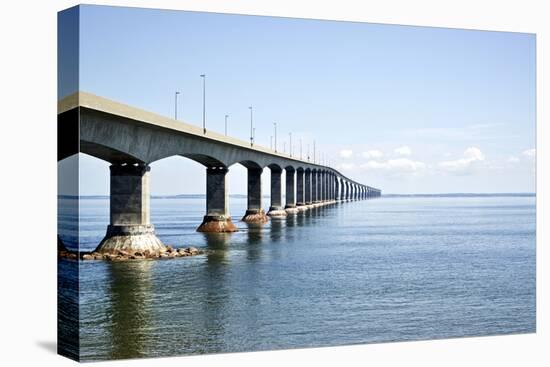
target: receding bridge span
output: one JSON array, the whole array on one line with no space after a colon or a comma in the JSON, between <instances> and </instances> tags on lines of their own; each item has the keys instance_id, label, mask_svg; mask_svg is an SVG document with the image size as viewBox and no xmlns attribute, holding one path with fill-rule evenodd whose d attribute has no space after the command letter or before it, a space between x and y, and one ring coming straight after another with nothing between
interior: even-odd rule
<instances>
[{"instance_id":1,"label":"receding bridge span","mask_svg":"<svg viewBox=\"0 0 550 367\"><path fill-rule=\"evenodd\" d=\"M247 142L210 131L205 131L201 128L84 92L79 92L62 99L58 104L58 161L80 152L110 162L110 223L105 237L98 247L97 252L113 252L122 249L155 251L165 246L156 236L150 220L149 165L158 160L177 155L186 157L200 163L206 167L206 213L202 223L197 230L204 232L229 232L236 231L228 210L228 188L226 182L227 173L231 165L239 163L247 168L247 180L248 208L242 219L248 222L266 222L269 216L285 216L317 206L332 204L339 201L362 200L381 196L381 190L351 180L333 168L317 164ZM261 174L266 166L271 171L271 203L267 215L262 208L262 195ZM284 203L282 197L282 171L286 172L286 192Z\"/></svg>"}]
</instances>

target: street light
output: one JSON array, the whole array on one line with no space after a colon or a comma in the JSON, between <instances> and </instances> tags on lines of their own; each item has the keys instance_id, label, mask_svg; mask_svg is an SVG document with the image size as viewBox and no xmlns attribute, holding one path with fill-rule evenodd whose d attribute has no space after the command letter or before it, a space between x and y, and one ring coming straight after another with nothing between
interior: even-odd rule
<instances>
[{"instance_id":1,"label":"street light","mask_svg":"<svg viewBox=\"0 0 550 367\"><path fill-rule=\"evenodd\" d=\"M292 134L293 133L289 132L289 156L292 157Z\"/></svg>"},{"instance_id":2,"label":"street light","mask_svg":"<svg viewBox=\"0 0 550 367\"><path fill-rule=\"evenodd\" d=\"M199 76L203 78L203 133L206 134L206 100L205 102L206 91L205 93L206 87L205 85L206 81L206 74L202 74Z\"/></svg>"},{"instance_id":3,"label":"street light","mask_svg":"<svg viewBox=\"0 0 550 367\"><path fill-rule=\"evenodd\" d=\"M315 140L313 140L313 162L315 165L316 161L316 149Z\"/></svg>"},{"instance_id":4,"label":"street light","mask_svg":"<svg viewBox=\"0 0 550 367\"><path fill-rule=\"evenodd\" d=\"M253 107L251 106L249 106L250 112L250 143L252 147L254 142L253 133Z\"/></svg>"},{"instance_id":5,"label":"street light","mask_svg":"<svg viewBox=\"0 0 550 367\"><path fill-rule=\"evenodd\" d=\"M277 123L275 122L273 122L274 128L274 149L276 153L277 151Z\"/></svg>"},{"instance_id":6,"label":"street light","mask_svg":"<svg viewBox=\"0 0 550 367\"><path fill-rule=\"evenodd\" d=\"M229 115L226 114L225 117L225 136L227 136L227 124Z\"/></svg>"},{"instance_id":7,"label":"street light","mask_svg":"<svg viewBox=\"0 0 550 367\"><path fill-rule=\"evenodd\" d=\"M307 147L307 160L309 163L310 159L310 146L308 142Z\"/></svg>"},{"instance_id":8,"label":"street light","mask_svg":"<svg viewBox=\"0 0 550 367\"><path fill-rule=\"evenodd\" d=\"M181 92L177 91L175 93L175 120L177 120L178 116L177 118L178 107L177 109L178 105L178 96L180 93Z\"/></svg>"}]
</instances>

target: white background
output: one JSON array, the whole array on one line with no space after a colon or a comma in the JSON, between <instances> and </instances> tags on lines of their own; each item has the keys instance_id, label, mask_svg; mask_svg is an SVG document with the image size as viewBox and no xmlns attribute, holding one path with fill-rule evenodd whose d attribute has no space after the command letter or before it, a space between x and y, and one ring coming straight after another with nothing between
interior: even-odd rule
<instances>
[{"instance_id":1,"label":"white background","mask_svg":"<svg viewBox=\"0 0 550 367\"><path fill-rule=\"evenodd\" d=\"M0 211L2 215L0 318L0 363L5 366L18 365L68 365L74 363L55 354L56 324L56 18L56 12L78 3L70 1L2 2L0 14L1 62L0 72L1 108L0 113L2 170ZM342 0L328 2L288 0L233 0L145 1L95 1L104 4L254 14L415 25L513 31L537 33L537 95L538 105L537 158L537 334L418 342L412 342L274 352L248 353L106 362L100 364L174 366L184 364L190 366L232 365L237 366L254 366L294 364L322 365L379 365L466 366L489 365L514 366L541 366L550 364L550 344L548 267L550 260L544 246L549 226L546 214L549 203L544 189L548 184L548 171L542 170L549 157L541 141L548 138L548 97L549 74L543 67L549 67L550 31L549 10L544 7L545 1L419 0L356 1Z\"/></svg>"}]
</instances>

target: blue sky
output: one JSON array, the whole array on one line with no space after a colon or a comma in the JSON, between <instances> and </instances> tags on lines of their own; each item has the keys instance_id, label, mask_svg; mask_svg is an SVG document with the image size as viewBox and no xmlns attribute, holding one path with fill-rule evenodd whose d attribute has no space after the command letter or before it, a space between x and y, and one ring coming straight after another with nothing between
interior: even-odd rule
<instances>
[{"instance_id":1,"label":"blue sky","mask_svg":"<svg viewBox=\"0 0 550 367\"><path fill-rule=\"evenodd\" d=\"M280 150L292 131L295 152L301 138L304 152L313 139L332 165L354 179L382 189L387 193L500 192L533 192L535 183L535 35L526 34L248 16L93 6L82 6L80 14L80 89L164 115L174 116L174 90L180 90L179 118L200 126L202 119L202 74L207 73L207 128L223 132L225 114L229 115L229 134L246 140L249 135L249 105L254 106L257 144L269 146L275 120L278 124ZM204 193L204 168L180 156L152 163L152 194ZM81 159L81 194L106 194L108 190L108 164L83 155ZM245 193L246 171L241 167L232 167L230 192Z\"/></svg>"}]
</instances>

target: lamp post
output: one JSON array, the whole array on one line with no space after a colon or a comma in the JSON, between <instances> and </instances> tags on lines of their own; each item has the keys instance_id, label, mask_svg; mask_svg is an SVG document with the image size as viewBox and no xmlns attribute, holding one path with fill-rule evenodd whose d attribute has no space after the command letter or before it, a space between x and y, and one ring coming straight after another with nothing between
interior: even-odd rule
<instances>
[{"instance_id":1,"label":"lamp post","mask_svg":"<svg viewBox=\"0 0 550 367\"><path fill-rule=\"evenodd\" d=\"M311 145L307 144L307 160L309 163L310 159L310 146Z\"/></svg>"},{"instance_id":2,"label":"lamp post","mask_svg":"<svg viewBox=\"0 0 550 367\"><path fill-rule=\"evenodd\" d=\"M289 132L289 154L291 158L292 156L292 134L293 133Z\"/></svg>"},{"instance_id":3,"label":"lamp post","mask_svg":"<svg viewBox=\"0 0 550 367\"><path fill-rule=\"evenodd\" d=\"M313 140L313 162L315 165L316 161L316 147L315 140Z\"/></svg>"},{"instance_id":4,"label":"lamp post","mask_svg":"<svg viewBox=\"0 0 550 367\"><path fill-rule=\"evenodd\" d=\"M205 101L206 94L205 89L206 91L206 74L201 74L200 77L202 77L203 81L203 133L206 134L206 99Z\"/></svg>"},{"instance_id":5,"label":"lamp post","mask_svg":"<svg viewBox=\"0 0 550 367\"><path fill-rule=\"evenodd\" d=\"M228 119L229 115L226 114L225 117L225 136L227 136L227 127Z\"/></svg>"},{"instance_id":6,"label":"lamp post","mask_svg":"<svg viewBox=\"0 0 550 367\"><path fill-rule=\"evenodd\" d=\"M249 106L250 114L250 143L252 147L254 143L253 132L253 107L251 106Z\"/></svg>"},{"instance_id":7,"label":"lamp post","mask_svg":"<svg viewBox=\"0 0 550 367\"><path fill-rule=\"evenodd\" d=\"M277 123L275 122L273 123L274 127L274 149L276 153L277 151Z\"/></svg>"},{"instance_id":8,"label":"lamp post","mask_svg":"<svg viewBox=\"0 0 550 367\"><path fill-rule=\"evenodd\" d=\"M179 119L178 118L177 116L178 108L178 96L180 93L181 92L177 91L175 93L175 111L174 109L175 120Z\"/></svg>"}]
</instances>

